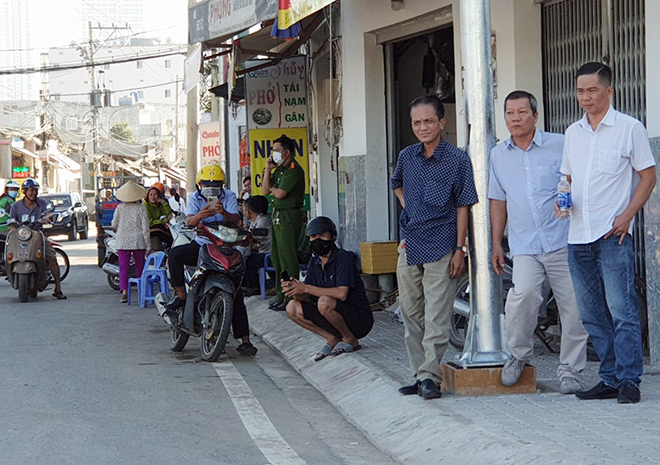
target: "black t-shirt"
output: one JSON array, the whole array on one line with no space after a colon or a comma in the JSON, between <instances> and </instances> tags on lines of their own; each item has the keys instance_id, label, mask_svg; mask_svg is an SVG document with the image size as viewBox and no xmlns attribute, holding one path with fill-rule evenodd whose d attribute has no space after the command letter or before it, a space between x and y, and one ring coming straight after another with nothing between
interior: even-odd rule
<instances>
[{"instance_id":1,"label":"black t-shirt","mask_svg":"<svg viewBox=\"0 0 660 465\"><path fill-rule=\"evenodd\" d=\"M363 310L371 312L370 306L367 298L363 283L359 275L354 259L353 254L343 249L338 248L335 246L332 250L328 262L323 269L320 258L313 255L308 264L308 270L305 283L315 286L325 288L329 288L347 286L349 290L345 303L359 311Z\"/></svg>"}]
</instances>

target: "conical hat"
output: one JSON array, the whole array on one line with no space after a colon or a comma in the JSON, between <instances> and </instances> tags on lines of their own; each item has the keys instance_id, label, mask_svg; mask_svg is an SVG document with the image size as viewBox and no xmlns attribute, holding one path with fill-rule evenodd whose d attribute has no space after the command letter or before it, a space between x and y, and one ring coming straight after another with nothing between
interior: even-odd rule
<instances>
[{"instance_id":1,"label":"conical hat","mask_svg":"<svg viewBox=\"0 0 660 465\"><path fill-rule=\"evenodd\" d=\"M146 190L144 188L133 181L129 181L120 188L115 192L115 197L122 202L134 202L144 198L146 194Z\"/></svg>"}]
</instances>

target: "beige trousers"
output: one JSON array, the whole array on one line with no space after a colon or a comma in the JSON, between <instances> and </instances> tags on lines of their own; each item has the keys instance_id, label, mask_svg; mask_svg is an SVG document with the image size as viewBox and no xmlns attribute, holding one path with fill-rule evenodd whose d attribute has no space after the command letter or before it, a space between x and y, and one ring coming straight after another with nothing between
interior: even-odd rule
<instances>
[{"instance_id":1,"label":"beige trousers","mask_svg":"<svg viewBox=\"0 0 660 465\"><path fill-rule=\"evenodd\" d=\"M570 376L580 380L587 361L586 350L588 334L583 327L577 306L576 299L567 260L567 247L557 251L545 254L531 255L518 255L514 257L513 278L514 287L510 289L507 298L505 311L507 339L512 355L521 360L528 360L533 351L533 334L538 322L538 310L543 301L542 288L544 282L547 278L552 289L558 306L561 323L561 340L559 366L557 372L558 377Z\"/></svg>"},{"instance_id":2,"label":"beige trousers","mask_svg":"<svg viewBox=\"0 0 660 465\"><path fill-rule=\"evenodd\" d=\"M420 265L407 265L406 251L401 246L404 241L398 247L399 255L397 269L397 276L399 292L399 299L405 330L405 342L412 374L420 381L430 379L440 386L442 380L441 361L449 340L451 320L458 279L449 279L449 266L453 253L449 253L439 261Z\"/></svg>"}]
</instances>

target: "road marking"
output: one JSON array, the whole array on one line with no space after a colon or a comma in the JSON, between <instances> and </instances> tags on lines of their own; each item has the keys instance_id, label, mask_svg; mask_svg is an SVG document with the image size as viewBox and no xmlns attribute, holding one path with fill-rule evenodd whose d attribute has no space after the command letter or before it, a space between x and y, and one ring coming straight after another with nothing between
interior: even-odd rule
<instances>
[{"instance_id":1,"label":"road marking","mask_svg":"<svg viewBox=\"0 0 660 465\"><path fill-rule=\"evenodd\" d=\"M246 382L230 360L229 362L217 363L212 364L223 383L239 415L244 426L254 442L271 465L302 465L306 464L287 443L278 432L268 417Z\"/></svg>"}]
</instances>

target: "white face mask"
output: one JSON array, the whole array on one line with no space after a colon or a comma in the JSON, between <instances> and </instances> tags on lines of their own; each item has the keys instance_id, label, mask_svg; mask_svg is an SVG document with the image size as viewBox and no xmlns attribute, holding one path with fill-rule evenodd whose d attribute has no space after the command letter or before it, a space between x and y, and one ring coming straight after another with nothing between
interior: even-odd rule
<instances>
[{"instance_id":1,"label":"white face mask","mask_svg":"<svg viewBox=\"0 0 660 465\"><path fill-rule=\"evenodd\" d=\"M215 198L219 197L222 192L222 188L216 187L205 187L201 188L201 195L205 197L207 199Z\"/></svg>"},{"instance_id":2,"label":"white face mask","mask_svg":"<svg viewBox=\"0 0 660 465\"><path fill-rule=\"evenodd\" d=\"M8 193L9 197L14 198L16 198L18 195L18 191L9 190Z\"/></svg>"},{"instance_id":3,"label":"white face mask","mask_svg":"<svg viewBox=\"0 0 660 465\"><path fill-rule=\"evenodd\" d=\"M272 158L274 163L278 165L280 165L281 164L283 160L283 156L281 152L273 151L272 154Z\"/></svg>"}]
</instances>

